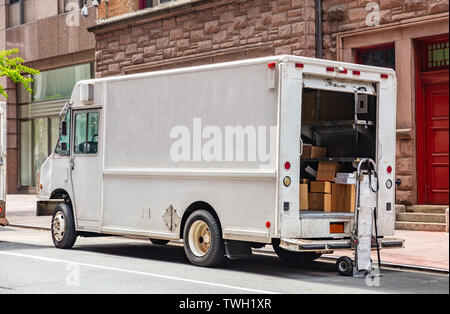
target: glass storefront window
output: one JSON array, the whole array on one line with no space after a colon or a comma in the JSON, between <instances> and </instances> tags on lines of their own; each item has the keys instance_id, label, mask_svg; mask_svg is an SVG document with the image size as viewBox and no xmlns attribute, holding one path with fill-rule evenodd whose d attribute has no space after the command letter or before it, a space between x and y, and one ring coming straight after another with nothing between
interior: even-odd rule
<instances>
[{"instance_id":1,"label":"glass storefront window","mask_svg":"<svg viewBox=\"0 0 450 314\"><path fill-rule=\"evenodd\" d=\"M43 163L47 158L49 153L48 118L41 118L33 120L33 141L32 145L33 151L34 178L35 179L40 170L40 168ZM34 182L33 186L36 186L36 182Z\"/></svg>"},{"instance_id":2,"label":"glass storefront window","mask_svg":"<svg viewBox=\"0 0 450 314\"><path fill-rule=\"evenodd\" d=\"M32 163L32 121L24 121L20 123L20 173L19 178L20 176L20 182L22 186L33 186Z\"/></svg>"},{"instance_id":3,"label":"glass storefront window","mask_svg":"<svg viewBox=\"0 0 450 314\"><path fill-rule=\"evenodd\" d=\"M57 117L54 117L50 118L50 151L54 151L56 147L57 141L58 143L59 133L59 118Z\"/></svg>"},{"instance_id":4,"label":"glass storefront window","mask_svg":"<svg viewBox=\"0 0 450 314\"><path fill-rule=\"evenodd\" d=\"M78 81L91 78L91 63L84 64L52 70L44 71L34 77L33 90L33 101L46 101L56 99L70 98L74 86Z\"/></svg>"}]
</instances>

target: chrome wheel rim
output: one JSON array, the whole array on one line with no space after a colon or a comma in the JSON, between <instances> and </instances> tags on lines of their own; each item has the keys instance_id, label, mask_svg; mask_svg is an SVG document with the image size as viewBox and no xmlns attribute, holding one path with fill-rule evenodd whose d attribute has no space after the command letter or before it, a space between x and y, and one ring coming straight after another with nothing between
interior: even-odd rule
<instances>
[{"instance_id":1,"label":"chrome wheel rim","mask_svg":"<svg viewBox=\"0 0 450 314\"><path fill-rule=\"evenodd\" d=\"M205 222L201 220L196 220L191 226L189 232L189 240L188 238L190 248L192 253L197 257L202 257L206 255L209 251L211 244L211 234L210 230L208 226Z\"/></svg>"},{"instance_id":2,"label":"chrome wheel rim","mask_svg":"<svg viewBox=\"0 0 450 314\"><path fill-rule=\"evenodd\" d=\"M53 233L54 238L59 242L63 240L65 232L65 218L63 213L62 212L58 212L53 219L52 225Z\"/></svg>"}]
</instances>

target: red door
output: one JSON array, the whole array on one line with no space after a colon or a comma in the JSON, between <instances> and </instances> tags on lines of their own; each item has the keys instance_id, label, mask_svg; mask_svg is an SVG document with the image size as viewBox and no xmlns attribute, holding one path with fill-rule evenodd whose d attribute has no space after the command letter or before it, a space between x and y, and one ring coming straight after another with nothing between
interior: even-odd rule
<instances>
[{"instance_id":1,"label":"red door","mask_svg":"<svg viewBox=\"0 0 450 314\"><path fill-rule=\"evenodd\" d=\"M449 88L448 83L444 83L427 85L425 87L426 143L426 190L426 196L429 204L449 204Z\"/></svg>"},{"instance_id":2,"label":"red door","mask_svg":"<svg viewBox=\"0 0 450 314\"><path fill-rule=\"evenodd\" d=\"M417 40L416 45L416 58L415 62L416 78L416 125L417 165L417 188L419 204L428 204L449 205L449 67L450 63L449 54L449 33L443 35Z\"/></svg>"}]
</instances>

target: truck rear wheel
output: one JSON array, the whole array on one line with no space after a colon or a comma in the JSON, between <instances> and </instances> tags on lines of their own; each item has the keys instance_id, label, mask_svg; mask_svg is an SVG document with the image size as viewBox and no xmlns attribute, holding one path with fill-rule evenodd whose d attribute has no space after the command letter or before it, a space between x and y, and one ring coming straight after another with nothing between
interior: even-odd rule
<instances>
[{"instance_id":1,"label":"truck rear wheel","mask_svg":"<svg viewBox=\"0 0 450 314\"><path fill-rule=\"evenodd\" d=\"M279 246L279 241L274 241L273 246L275 252L281 260L287 263L294 265L300 265L309 263L319 258L322 254L313 252L297 252L289 251L284 249Z\"/></svg>"},{"instance_id":2,"label":"truck rear wheel","mask_svg":"<svg viewBox=\"0 0 450 314\"><path fill-rule=\"evenodd\" d=\"M56 206L52 219L51 231L53 243L54 243L55 247L62 249L69 249L73 247L76 241L77 235L75 228L75 224L72 209L70 205L64 203L60 203L60 204Z\"/></svg>"},{"instance_id":3,"label":"truck rear wheel","mask_svg":"<svg viewBox=\"0 0 450 314\"><path fill-rule=\"evenodd\" d=\"M221 231L218 221L208 212L204 210L197 210L191 214L186 222L184 230L184 245L186 256L191 263L197 266L208 267L213 267L218 265L225 259L225 251L224 242L222 238Z\"/></svg>"}]
</instances>

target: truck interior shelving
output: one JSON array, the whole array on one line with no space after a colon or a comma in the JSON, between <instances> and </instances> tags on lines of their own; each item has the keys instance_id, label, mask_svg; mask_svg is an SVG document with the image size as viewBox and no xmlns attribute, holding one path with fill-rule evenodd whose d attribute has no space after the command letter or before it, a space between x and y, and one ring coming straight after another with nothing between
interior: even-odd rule
<instances>
[{"instance_id":1,"label":"truck interior shelving","mask_svg":"<svg viewBox=\"0 0 450 314\"><path fill-rule=\"evenodd\" d=\"M340 164L340 172L354 172L359 160L363 158L370 158L376 160L376 134L377 96L368 93L360 94L331 91L309 88L304 88L303 91L301 132L303 145L309 145L327 148L327 157L301 158L300 177L315 180L305 169L308 165L317 171L319 162L335 162ZM316 215L347 216L353 213L334 213L314 212L309 210L301 213L309 215Z\"/></svg>"}]
</instances>

